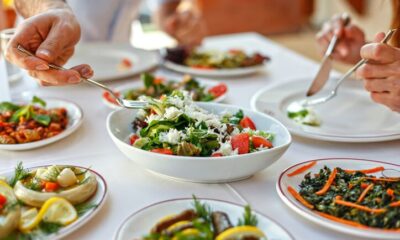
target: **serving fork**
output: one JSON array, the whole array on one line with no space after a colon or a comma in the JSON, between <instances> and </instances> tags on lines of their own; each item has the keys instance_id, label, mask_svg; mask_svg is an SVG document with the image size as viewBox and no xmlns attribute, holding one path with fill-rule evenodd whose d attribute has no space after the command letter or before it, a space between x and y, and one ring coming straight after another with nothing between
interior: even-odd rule
<instances>
[{"instance_id":1,"label":"serving fork","mask_svg":"<svg viewBox=\"0 0 400 240\"><path fill-rule=\"evenodd\" d=\"M130 109L138 109L147 108L149 104L145 101L136 101L123 99L117 96L117 94L112 90L108 87L103 84L102 84L91 79L80 76L81 80L93 85L101 88L111 94L115 99L119 106ZM18 45L17 48L19 51L27 55L37 57L31 52L27 50L23 47L20 45ZM48 63L49 68L57 70L69 70L54 64Z\"/></svg>"},{"instance_id":2,"label":"serving fork","mask_svg":"<svg viewBox=\"0 0 400 240\"><path fill-rule=\"evenodd\" d=\"M306 99L301 102L302 107L308 107L321 104L326 102L330 100L336 96L338 91L339 86L343 83L344 79L345 80L353 74L357 69L369 61L366 59L362 59L356 64L341 77L336 83L333 88L328 95L319 98L313 99ZM386 44L398 29L392 29L387 32L387 33L381 43Z\"/></svg>"}]
</instances>

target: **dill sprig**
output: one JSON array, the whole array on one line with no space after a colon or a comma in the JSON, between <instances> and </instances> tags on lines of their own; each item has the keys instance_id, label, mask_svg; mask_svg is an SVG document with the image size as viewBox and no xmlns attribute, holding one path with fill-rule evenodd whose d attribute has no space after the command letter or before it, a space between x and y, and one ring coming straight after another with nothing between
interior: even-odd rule
<instances>
[{"instance_id":1,"label":"dill sprig","mask_svg":"<svg viewBox=\"0 0 400 240\"><path fill-rule=\"evenodd\" d=\"M210 206L204 203L202 203L197 199L195 195L191 195L193 196L193 206L195 210L198 217L203 219L205 222L210 223L211 223L211 210Z\"/></svg>"},{"instance_id":2,"label":"dill sprig","mask_svg":"<svg viewBox=\"0 0 400 240\"><path fill-rule=\"evenodd\" d=\"M24 169L23 164L22 162L19 162L16 167L14 172L14 176L9 181L9 185L12 187L14 187L17 182L26 178L30 175L28 171Z\"/></svg>"},{"instance_id":3,"label":"dill sprig","mask_svg":"<svg viewBox=\"0 0 400 240\"><path fill-rule=\"evenodd\" d=\"M253 214L250 206L248 205L246 205L244 209L245 210L243 216L241 220L240 218L237 225L240 226L244 225L249 226L257 226L258 222L258 220L255 214Z\"/></svg>"}]
</instances>

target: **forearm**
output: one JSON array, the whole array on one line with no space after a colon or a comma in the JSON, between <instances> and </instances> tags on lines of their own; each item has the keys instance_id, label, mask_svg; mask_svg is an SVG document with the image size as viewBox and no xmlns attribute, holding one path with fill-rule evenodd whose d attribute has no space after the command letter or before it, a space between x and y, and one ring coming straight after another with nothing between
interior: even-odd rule
<instances>
[{"instance_id":1,"label":"forearm","mask_svg":"<svg viewBox=\"0 0 400 240\"><path fill-rule=\"evenodd\" d=\"M44 12L50 9L69 9L68 5L62 0L15 0L14 3L16 9L19 14L25 18L27 18Z\"/></svg>"}]
</instances>

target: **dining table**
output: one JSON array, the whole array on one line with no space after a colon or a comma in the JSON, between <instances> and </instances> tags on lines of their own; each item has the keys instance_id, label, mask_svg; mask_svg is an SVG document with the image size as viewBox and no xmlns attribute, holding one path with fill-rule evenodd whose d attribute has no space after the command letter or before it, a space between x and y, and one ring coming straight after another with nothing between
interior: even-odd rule
<instances>
[{"instance_id":1,"label":"dining table","mask_svg":"<svg viewBox=\"0 0 400 240\"><path fill-rule=\"evenodd\" d=\"M224 200L244 205L249 204L255 210L273 219L290 232L294 239L360 239L325 228L305 219L290 209L281 201L276 190L276 184L280 173L290 166L308 160L326 158L356 158L378 160L394 163L400 163L400 140L371 143L345 143L322 141L303 138L292 135L292 142L287 152L275 163L262 171L247 179L229 183L205 184L179 181L156 175L133 163L118 150L107 133L106 126L107 115L112 111L102 101L102 93L100 89L84 83L72 86L54 87L41 87L26 74L22 80L10 84L12 96L16 97L27 92L46 98L62 98L76 103L83 109L84 121L80 128L70 136L57 142L37 149L22 151L0 151L0 173L12 170L20 161L27 167L51 164L68 164L89 167L99 173L106 179L108 190L106 203L96 216L85 225L64 239L113 239L116 231L123 221L133 213L151 204L165 200L180 198L189 198L193 195L198 197ZM294 52L261 35L254 33L242 33L209 37L204 40L204 47L215 49L240 48L249 51L258 51L272 58L259 73L243 77L212 79L216 82L224 82L228 87L228 93L224 103L249 108L251 99L259 89L289 81L309 78L311 83L312 78L317 72L319 67L318 63ZM159 67L154 70L156 74L169 79L180 79L181 75ZM129 79L104 82L112 88L128 82L140 81L139 76Z\"/></svg>"}]
</instances>

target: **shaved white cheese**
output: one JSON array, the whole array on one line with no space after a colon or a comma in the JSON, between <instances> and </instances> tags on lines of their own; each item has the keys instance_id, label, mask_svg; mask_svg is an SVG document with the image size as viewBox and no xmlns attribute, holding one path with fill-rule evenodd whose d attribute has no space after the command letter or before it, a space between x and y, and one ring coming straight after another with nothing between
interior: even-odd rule
<instances>
[{"instance_id":1,"label":"shaved white cheese","mask_svg":"<svg viewBox=\"0 0 400 240\"><path fill-rule=\"evenodd\" d=\"M169 119L173 119L182 114L183 112L175 107L170 107L166 109L164 114L164 118Z\"/></svg>"},{"instance_id":2,"label":"shaved white cheese","mask_svg":"<svg viewBox=\"0 0 400 240\"><path fill-rule=\"evenodd\" d=\"M180 142L186 138L186 136L183 132L179 131L176 129L169 129L169 131L167 132L161 132L159 136L160 143L161 142L163 142L175 145L180 143Z\"/></svg>"},{"instance_id":3,"label":"shaved white cheese","mask_svg":"<svg viewBox=\"0 0 400 240\"><path fill-rule=\"evenodd\" d=\"M137 118L141 119L142 120L146 118L147 112L143 109L139 109L137 113Z\"/></svg>"},{"instance_id":4,"label":"shaved white cheese","mask_svg":"<svg viewBox=\"0 0 400 240\"><path fill-rule=\"evenodd\" d=\"M148 116L145 120L145 123L146 121L149 125L152 121L156 120L157 120L157 121L162 119L163 118L159 115L155 114L152 114Z\"/></svg>"}]
</instances>

